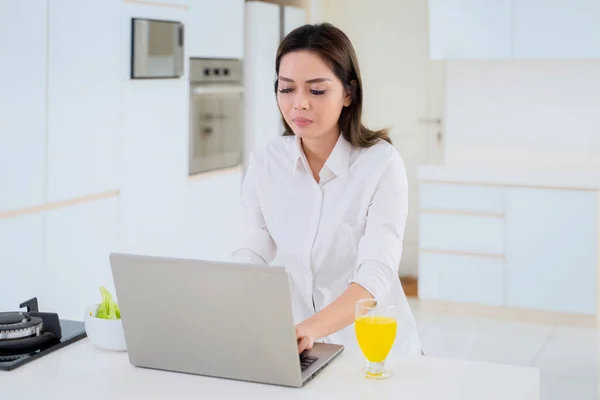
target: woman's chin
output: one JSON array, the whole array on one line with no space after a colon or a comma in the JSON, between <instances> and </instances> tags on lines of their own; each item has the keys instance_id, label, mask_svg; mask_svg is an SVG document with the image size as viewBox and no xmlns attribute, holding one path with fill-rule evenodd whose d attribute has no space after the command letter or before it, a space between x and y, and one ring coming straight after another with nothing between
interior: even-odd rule
<instances>
[{"instance_id":1,"label":"woman's chin","mask_svg":"<svg viewBox=\"0 0 600 400\"><path fill-rule=\"evenodd\" d=\"M310 127L301 127L295 126L293 129L294 134L299 137L302 138L310 138L318 136Z\"/></svg>"}]
</instances>

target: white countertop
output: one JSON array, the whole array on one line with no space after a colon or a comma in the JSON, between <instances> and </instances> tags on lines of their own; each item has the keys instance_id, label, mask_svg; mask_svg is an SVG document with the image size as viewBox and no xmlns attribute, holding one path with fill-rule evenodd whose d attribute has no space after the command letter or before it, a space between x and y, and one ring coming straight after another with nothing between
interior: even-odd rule
<instances>
[{"instance_id":1,"label":"white countertop","mask_svg":"<svg viewBox=\"0 0 600 400\"><path fill-rule=\"evenodd\" d=\"M0 386L3 399L100 399L104 400L129 399L232 399L236 398L285 399L390 399L501 400L539 400L539 371L533 368L425 357L407 358L392 357L390 361L394 376L386 381L366 381L357 374L363 362L361 354L355 350L348 349L313 380L301 389L289 388L139 368L130 364L126 353L109 352L95 348L87 338L11 371L0 371Z\"/></svg>"},{"instance_id":2,"label":"white countertop","mask_svg":"<svg viewBox=\"0 0 600 400\"><path fill-rule=\"evenodd\" d=\"M426 181L456 183L468 183L476 185L489 185L570 189L596 190L600 189L600 170L569 168L535 168L530 166L501 164L479 163L475 164L447 165L430 165L418 167L418 181Z\"/></svg>"}]
</instances>

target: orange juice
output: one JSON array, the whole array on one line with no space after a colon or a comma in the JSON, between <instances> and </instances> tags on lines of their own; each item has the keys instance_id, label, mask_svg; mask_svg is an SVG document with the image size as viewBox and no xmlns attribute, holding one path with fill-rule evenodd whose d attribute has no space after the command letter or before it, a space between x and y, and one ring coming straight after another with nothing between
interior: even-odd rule
<instances>
[{"instance_id":1,"label":"orange juice","mask_svg":"<svg viewBox=\"0 0 600 400\"><path fill-rule=\"evenodd\" d=\"M384 362L393 345L395 339L397 327L397 323L395 319L391 317L379 316L367 316L357 318L355 322L355 329L358 342L361 349L366 358L371 362Z\"/></svg>"}]
</instances>

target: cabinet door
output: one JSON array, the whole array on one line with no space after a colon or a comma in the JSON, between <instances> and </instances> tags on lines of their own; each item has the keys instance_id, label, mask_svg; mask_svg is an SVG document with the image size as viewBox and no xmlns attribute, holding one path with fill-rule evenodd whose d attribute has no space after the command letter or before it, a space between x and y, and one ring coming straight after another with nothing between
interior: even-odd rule
<instances>
[{"instance_id":1,"label":"cabinet door","mask_svg":"<svg viewBox=\"0 0 600 400\"><path fill-rule=\"evenodd\" d=\"M504 260L483 257L428 253L421 251L419 259L419 297L422 298L500 306L504 304Z\"/></svg>"},{"instance_id":2,"label":"cabinet door","mask_svg":"<svg viewBox=\"0 0 600 400\"><path fill-rule=\"evenodd\" d=\"M429 0L429 20L430 58L435 59L472 59L476 58L499 59L511 58L511 0Z\"/></svg>"},{"instance_id":3,"label":"cabinet door","mask_svg":"<svg viewBox=\"0 0 600 400\"><path fill-rule=\"evenodd\" d=\"M49 211L46 215L45 250L46 261L44 275L44 299L45 308L59 313L62 318L82 320L84 309L101 301L99 286L105 286L114 296L114 286L109 261L110 252L117 251L118 231L118 197L113 197Z\"/></svg>"},{"instance_id":4,"label":"cabinet door","mask_svg":"<svg viewBox=\"0 0 600 400\"><path fill-rule=\"evenodd\" d=\"M600 57L600 0L579 0L574 2L570 0L514 0L513 24L514 28L514 58L520 58L587 59Z\"/></svg>"},{"instance_id":5,"label":"cabinet door","mask_svg":"<svg viewBox=\"0 0 600 400\"><path fill-rule=\"evenodd\" d=\"M121 70L121 0L111 0L87 2L65 0L53 0L49 5L48 106L48 201L57 201L109 191L118 188L118 140L120 136L121 88L124 75Z\"/></svg>"},{"instance_id":6,"label":"cabinet door","mask_svg":"<svg viewBox=\"0 0 600 400\"><path fill-rule=\"evenodd\" d=\"M186 50L190 57L223 58L243 58L244 54L244 0L194 0L190 5L190 15L188 28L186 36L187 43Z\"/></svg>"},{"instance_id":7,"label":"cabinet door","mask_svg":"<svg viewBox=\"0 0 600 400\"><path fill-rule=\"evenodd\" d=\"M0 282L2 286L0 290L0 311L15 311L19 310L19 304L31 298L40 296L44 281L42 276L43 266L43 214L29 214L14 218L0 219ZM44 308L43 299L40 298L40 307Z\"/></svg>"},{"instance_id":8,"label":"cabinet door","mask_svg":"<svg viewBox=\"0 0 600 400\"><path fill-rule=\"evenodd\" d=\"M43 203L45 192L45 159L46 137L45 129L46 119L46 74L47 0L29 0L27 1L5 1L0 3L0 44L2 64L0 78L0 212L18 209Z\"/></svg>"},{"instance_id":9,"label":"cabinet door","mask_svg":"<svg viewBox=\"0 0 600 400\"><path fill-rule=\"evenodd\" d=\"M598 233L598 209L596 196L594 192L564 190L520 189L514 188L508 191L506 227L507 305L517 307L588 314L594 314L596 310L596 280Z\"/></svg>"}]
</instances>

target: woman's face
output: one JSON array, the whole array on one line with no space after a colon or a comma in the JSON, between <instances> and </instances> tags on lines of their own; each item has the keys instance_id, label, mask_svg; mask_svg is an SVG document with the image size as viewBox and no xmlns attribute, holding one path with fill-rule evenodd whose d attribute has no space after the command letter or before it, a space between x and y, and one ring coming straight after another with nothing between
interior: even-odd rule
<instances>
[{"instance_id":1,"label":"woman's face","mask_svg":"<svg viewBox=\"0 0 600 400\"><path fill-rule=\"evenodd\" d=\"M338 120L343 107L350 105L350 96L344 91L342 83L328 66L316 53L307 51L297 51L289 53L282 57L279 71L277 101L282 114L286 122L297 136L310 139L339 134L338 125Z\"/></svg>"}]
</instances>

